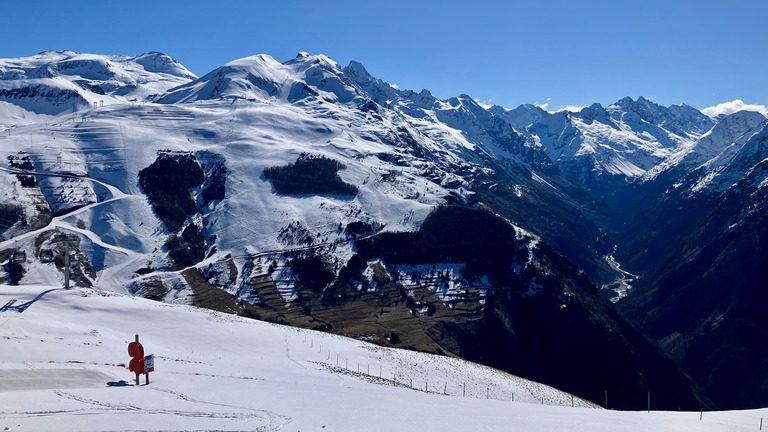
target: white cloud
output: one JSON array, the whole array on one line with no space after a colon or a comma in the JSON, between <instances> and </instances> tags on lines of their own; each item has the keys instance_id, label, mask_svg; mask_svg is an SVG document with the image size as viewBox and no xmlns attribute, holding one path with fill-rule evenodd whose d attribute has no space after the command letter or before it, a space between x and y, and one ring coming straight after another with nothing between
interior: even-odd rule
<instances>
[{"instance_id":1,"label":"white cloud","mask_svg":"<svg viewBox=\"0 0 768 432\"><path fill-rule=\"evenodd\" d=\"M474 101L483 108L487 110L493 106L493 99L489 99L485 101L482 101L476 98L475 97Z\"/></svg>"},{"instance_id":2,"label":"white cloud","mask_svg":"<svg viewBox=\"0 0 768 432\"><path fill-rule=\"evenodd\" d=\"M722 103L715 106L702 109L701 112L710 117L714 118L722 114L729 115L742 110L755 111L760 113L767 117L768 117L768 107L763 105L747 104L738 99L733 101Z\"/></svg>"},{"instance_id":3,"label":"white cloud","mask_svg":"<svg viewBox=\"0 0 768 432\"><path fill-rule=\"evenodd\" d=\"M563 111L577 112L582 110L585 107L581 106L565 105L560 105L556 108L550 109L550 105L551 99L549 96L544 103L535 102L534 105L552 114Z\"/></svg>"},{"instance_id":4,"label":"white cloud","mask_svg":"<svg viewBox=\"0 0 768 432\"><path fill-rule=\"evenodd\" d=\"M557 108L554 112L566 111L573 112L578 112L585 108L584 106L578 106L569 105L565 106L561 106Z\"/></svg>"}]
</instances>

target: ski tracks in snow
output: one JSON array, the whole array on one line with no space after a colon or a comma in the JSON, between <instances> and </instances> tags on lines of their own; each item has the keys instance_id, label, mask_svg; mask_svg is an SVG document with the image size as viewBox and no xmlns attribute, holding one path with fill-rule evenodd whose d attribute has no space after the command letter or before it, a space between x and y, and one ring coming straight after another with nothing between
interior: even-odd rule
<instances>
[{"instance_id":1,"label":"ski tracks in snow","mask_svg":"<svg viewBox=\"0 0 768 432\"><path fill-rule=\"evenodd\" d=\"M60 390L53 390L55 395L68 401L83 405L83 407L36 411L0 412L1 418L30 419L39 417L86 416L110 416L109 424L113 424L116 428L107 430L158 430L155 425L162 424L174 425L179 430L186 430L184 420L188 419L194 422L196 430L235 430L267 432L279 431L293 419L270 411L211 402L195 399L178 392L157 387L139 386L129 386L133 390L156 392L176 398L183 404L193 404L193 409L165 409L140 406L133 402L105 402L86 396ZM126 396L132 397L148 405L154 400L163 399L147 395L136 398L134 394L126 393ZM166 422L157 422L157 416L169 418ZM226 410L204 409L212 406L226 408ZM167 402L157 404L157 406L169 406ZM144 421L140 418L145 416L151 418ZM207 426L205 419L211 420ZM134 425L127 429L125 425Z\"/></svg>"}]
</instances>

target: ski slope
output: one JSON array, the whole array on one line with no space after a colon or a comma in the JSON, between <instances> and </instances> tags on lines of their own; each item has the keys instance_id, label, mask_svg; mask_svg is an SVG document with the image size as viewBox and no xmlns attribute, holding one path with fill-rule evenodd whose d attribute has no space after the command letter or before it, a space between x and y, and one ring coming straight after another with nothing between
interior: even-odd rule
<instances>
[{"instance_id":1,"label":"ski slope","mask_svg":"<svg viewBox=\"0 0 768 432\"><path fill-rule=\"evenodd\" d=\"M25 430L113 431L126 430L377 431L651 431L751 431L759 429L761 417L768 417L768 410L721 412L699 412L622 412L600 409L575 398L558 390L461 360L385 348L337 336L254 321L188 306L165 304L96 289L75 288L70 290L38 285L20 285L0 288L0 406L0 429L12 431ZM127 370L127 345L138 334L147 354L155 355L155 372L150 375L150 384L133 385L135 376Z\"/></svg>"}]
</instances>

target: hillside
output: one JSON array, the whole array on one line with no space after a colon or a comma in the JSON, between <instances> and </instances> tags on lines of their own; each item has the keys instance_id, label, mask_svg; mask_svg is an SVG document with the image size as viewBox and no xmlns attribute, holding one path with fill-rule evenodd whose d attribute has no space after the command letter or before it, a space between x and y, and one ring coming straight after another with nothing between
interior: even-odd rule
<instances>
[{"instance_id":1,"label":"hillside","mask_svg":"<svg viewBox=\"0 0 768 432\"><path fill-rule=\"evenodd\" d=\"M644 98L625 98L604 108L597 104L575 113L549 113L532 106L485 109L466 94L440 101L428 91L399 90L370 75L358 62L343 68L326 56L303 53L282 64L266 54L237 59L198 78L163 53L124 57L62 52L1 61L0 141L7 166L0 173L0 254L5 282L14 285L62 285L67 259L72 264L71 283L172 303L187 303L258 319L352 336L377 343L473 359L554 385L600 404L605 390L621 389L612 400L615 407L637 408L647 391L665 395L651 403L661 409L709 407L714 396L727 406L759 401L761 390L748 382L738 395L721 392L707 380L718 363L668 343L669 335L693 336L692 329L712 317L694 315L683 325L660 326L679 313L677 298L696 297L653 288L694 281L710 262L701 247L716 249L731 242L712 234L727 223L742 234L742 208L758 207L763 188L761 114L737 113L714 120L685 105L662 107ZM724 280L729 272L755 275L747 260L728 258L735 266L713 266L712 281ZM666 347L666 354L620 314L606 298L621 299L628 291L633 298L618 306ZM690 311L730 309L729 297L715 291ZM725 195L733 197L710 218L706 210ZM741 338L735 346L748 352L755 342ZM698 378L694 384L678 367ZM690 268L686 259L704 259Z\"/></svg>"},{"instance_id":2,"label":"hillside","mask_svg":"<svg viewBox=\"0 0 768 432\"><path fill-rule=\"evenodd\" d=\"M6 346L0 353L1 427L6 430L60 430L85 431L136 430L284 430L389 431L406 429L455 431L477 429L492 431L570 430L615 431L669 430L736 431L756 430L766 410L703 413L695 412L623 412L600 409L555 389L465 361L381 347L328 334L279 326L181 305L171 305L98 290L81 288L68 290L28 285L4 288L0 292L0 337ZM133 385L134 375L127 370L127 344L133 340L138 333L146 353L155 355L155 372L150 374L150 384Z\"/></svg>"}]
</instances>

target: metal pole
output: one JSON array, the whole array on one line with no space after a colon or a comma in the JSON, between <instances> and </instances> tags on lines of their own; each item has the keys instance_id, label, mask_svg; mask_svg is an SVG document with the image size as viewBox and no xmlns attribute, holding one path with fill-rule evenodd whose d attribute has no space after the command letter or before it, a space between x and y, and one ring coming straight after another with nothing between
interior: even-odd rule
<instances>
[{"instance_id":1,"label":"metal pole","mask_svg":"<svg viewBox=\"0 0 768 432\"><path fill-rule=\"evenodd\" d=\"M605 409L608 409L608 393L606 389L605 392Z\"/></svg>"},{"instance_id":2,"label":"metal pole","mask_svg":"<svg viewBox=\"0 0 768 432\"><path fill-rule=\"evenodd\" d=\"M140 375L141 374L137 373L135 378L136 382L136 386L139 386L140 384L139 379ZM139 336L137 333L135 336L135 342L138 343L139 341ZM67 251L67 260L66 260L68 264L68 249Z\"/></svg>"},{"instance_id":3,"label":"metal pole","mask_svg":"<svg viewBox=\"0 0 768 432\"><path fill-rule=\"evenodd\" d=\"M649 390L647 395L648 403L648 413L650 413L650 405L651 395Z\"/></svg>"}]
</instances>

